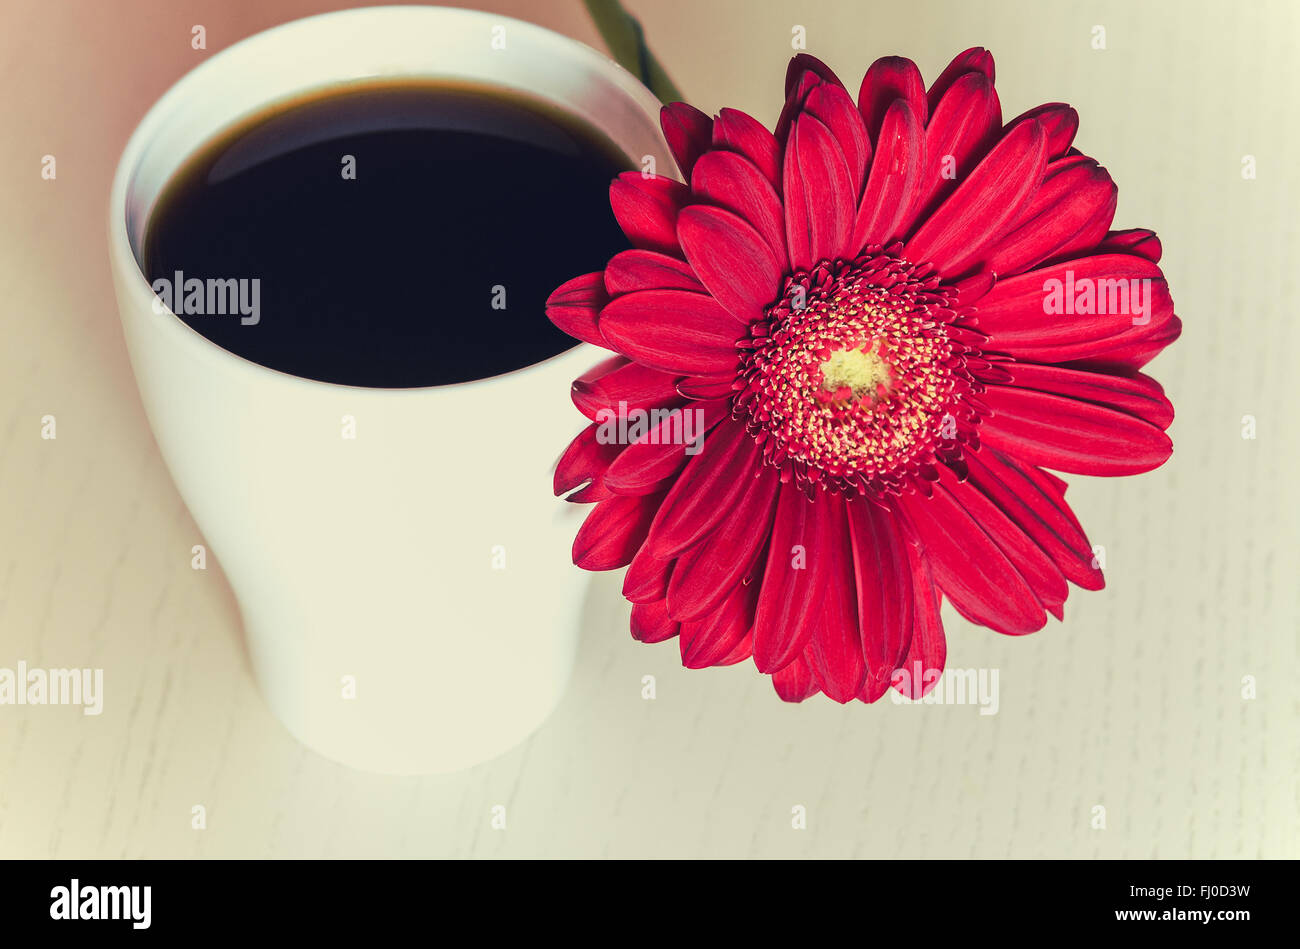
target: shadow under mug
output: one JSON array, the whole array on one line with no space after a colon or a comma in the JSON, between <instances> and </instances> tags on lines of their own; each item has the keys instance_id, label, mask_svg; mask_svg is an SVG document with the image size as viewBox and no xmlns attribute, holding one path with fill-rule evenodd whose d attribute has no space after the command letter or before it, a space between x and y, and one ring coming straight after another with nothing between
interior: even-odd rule
<instances>
[{"instance_id":1,"label":"shadow under mug","mask_svg":"<svg viewBox=\"0 0 1300 949\"><path fill-rule=\"evenodd\" d=\"M460 769L496 756L532 734L560 701L573 667L586 581L568 554L581 512L550 495L550 470L580 421L568 400L569 384L601 354L585 343L533 366L462 384L414 389L371 389L311 381L255 364L216 346L168 311L160 313L139 261L149 216L164 186L190 155L226 127L281 100L354 81L398 77L461 79L533 97L597 127L635 161L652 154L660 167L669 167L654 96L608 58L573 40L527 23L476 11L430 7L380 7L327 14L285 24L231 46L185 76L148 112L126 146L111 189L109 255L130 358L149 421L177 488L229 579L242 614L252 666L267 705L295 737L324 756L369 771L427 774ZM345 415L353 420L355 438L343 438Z\"/></svg>"}]
</instances>

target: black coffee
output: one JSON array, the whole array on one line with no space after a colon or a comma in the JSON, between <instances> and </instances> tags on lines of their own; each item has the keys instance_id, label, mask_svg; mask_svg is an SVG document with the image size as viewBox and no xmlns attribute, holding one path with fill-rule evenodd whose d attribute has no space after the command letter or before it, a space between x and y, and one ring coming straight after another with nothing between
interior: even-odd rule
<instances>
[{"instance_id":1,"label":"black coffee","mask_svg":"<svg viewBox=\"0 0 1300 949\"><path fill-rule=\"evenodd\" d=\"M632 163L597 130L529 101L476 87L407 81L345 87L276 107L223 134L190 158L161 194L146 232L142 266L161 298L190 326L225 349L267 367L315 380L369 387L421 387L485 378L538 362L574 345L544 315L544 300L556 286L573 276L601 268L609 257L628 246L609 211L608 183Z\"/></svg>"}]
</instances>

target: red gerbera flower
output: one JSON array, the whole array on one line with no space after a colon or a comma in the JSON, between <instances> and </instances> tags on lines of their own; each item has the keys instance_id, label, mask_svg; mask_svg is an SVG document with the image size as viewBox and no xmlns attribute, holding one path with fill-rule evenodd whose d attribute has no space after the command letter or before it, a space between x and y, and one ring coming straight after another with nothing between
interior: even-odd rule
<instances>
[{"instance_id":1,"label":"red gerbera flower","mask_svg":"<svg viewBox=\"0 0 1300 949\"><path fill-rule=\"evenodd\" d=\"M960 54L927 90L913 62L890 56L870 66L855 102L832 70L811 56L795 56L786 78L786 103L774 134L745 113L725 109L714 119L681 102L663 109L662 126L687 185L666 177L625 173L610 187L613 211L634 248L559 288L548 302L548 316L569 334L618 354L573 383L573 400L592 423L566 450L555 473L555 492L595 506L574 540L574 563L593 571L624 567L633 637L646 643L678 637L683 664L693 668L752 660L785 700L799 701L819 691L839 702L877 700L890 685L916 699L932 684L946 657L939 607L943 596L967 619L1006 634L1031 633L1062 612L1068 581L1091 590L1104 586L1090 543L1064 499L1066 483L1044 469L1114 477L1152 470L1170 457L1172 408L1158 383L1138 370L1181 332L1158 262L1160 243L1150 230L1110 231L1117 190L1103 167L1071 146L1079 118L1067 104L1046 104L1003 124L990 53L977 47ZM628 445L602 436L608 414L664 410ZM699 451L671 436L688 411L708 430Z\"/></svg>"}]
</instances>

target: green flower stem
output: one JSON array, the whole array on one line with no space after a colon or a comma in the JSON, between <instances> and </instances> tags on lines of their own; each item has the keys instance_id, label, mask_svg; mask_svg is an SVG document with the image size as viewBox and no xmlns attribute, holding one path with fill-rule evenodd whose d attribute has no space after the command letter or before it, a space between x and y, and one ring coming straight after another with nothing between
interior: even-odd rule
<instances>
[{"instance_id":1,"label":"green flower stem","mask_svg":"<svg viewBox=\"0 0 1300 949\"><path fill-rule=\"evenodd\" d=\"M583 0L586 7L615 60L634 75L664 103L682 101L681 94L663 67L646 45L643 29L638 21L626 11L619 0Z\"/></svg>"}]
</instances>

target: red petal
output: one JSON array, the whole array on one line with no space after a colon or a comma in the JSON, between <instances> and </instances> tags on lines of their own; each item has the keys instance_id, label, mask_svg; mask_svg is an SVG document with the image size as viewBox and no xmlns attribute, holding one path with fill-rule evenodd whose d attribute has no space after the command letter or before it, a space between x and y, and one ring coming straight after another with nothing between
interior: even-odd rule
<instances>
[{"instance_id":1,"label":"red petal","mask_svg":"<svg viewBox=\"0 0 1300 949\"><path fill-rule=\"evenodd\" d=\"M786 151L784 170L784 196L786 215L786 239L791 267L795 270L807 270L819 262L841 256L847 247L854 216L855 191L845 159L829 130L815 116L804 113L795 122Z\"/></svg>"},{"instance_id":2,"label":"red petal","mask_svg":"<svg viewBox=\"0 0 1300 949\"><path fill-rule=\"evenodd\" d=\"M1065 159L1049 164L1042 185L1011 231L990 254L986 266L1000 275L1011 275L1027 269L1048 258L1067 256L1092 249L1105 235L1114 216L1117 200L1117 189L1106 170L1091 159L1081 156L1077 159Z\"/></svg>"},{"instance_id":3,"label":"red petal","mask_svg":"<svg viewBox=\"0 0 1300 949\"><path fill-rule=\"evenodd\" d=\"M765 309L779 295L784 271L783 263L757 230L736 214L709 205L695 205L682 210L678 222L678 237L692 267L717 301L740 322L748 324L762 319Z\"/></svg>"},{"instance_id":4,"label":"red petal","mask_svg":"<svg viewBox=\"0 0 1300 949\"><path fill-rule=\"evenodd\" d=\"M967 306L976 302L989 293L996 283L996 275L989 270L983 270L971 276L956 282L952 285L957 290L956 305Z\"/></svg>"},{"instance_id":5,"label":"red petal","mask_svg":"<svg viewBox=\"0 0 1300 949\"><path fill-rule=\"evenodd\" d=\"M724 664L744 641L752 628L757 599L758 585L735 585L716 609L701 619L682 622L679 643L683 666L694 669Z\"/></svg>"},{"instance_id":6,"label":"red petal","mask_svg":"<svg viewBox=\"0 0 1300 949\"><path fill-rule=\"evenodd\" d=\"M679 210L690 200L690 192L686 185L669 178L637 172L623 172L610 186L611 207L620 226L629 240L637 247L681 257L676 237L676 220Z\"/></svg>"},{"instance_id":7,"label":"red petal","mask_svg":"<svg viewBox=\"0 0 1300 949\"><path fill-rule=\"evenodd\" d=\"M709 430L731 411L729 404L721 399L710 403L694 403L662 413L660 421L626 447L605 473L603 485L617 495L643 495L657 490L665 480L672 477L694 454L688 454L688 449L698 453Z\"/></svg>"},{"instance_id":8,"label":"red petal","mask_svg":"<svg viewBox=\"0 0 1300 949\"><path fill-rule=\"evenodd\" d=\"M785 84L785 102L776 129L776 139L786 141L792 121L805 107L811 93L824 85L843 89L843 83L829 66L810 54L801 53L793 57L787 69Z\"/></svg>"},{"instance_id":9,"label":"red petal","mask_svg":"<svg viewBox=\"0 0 1300 949\"><path fill-rule=\"evenodd\" d=\"M1159 427L1119 410L1058 395L1007 386L989 385L982 397L994 413L981 422L982 442L1000 449L1025 462L1067 472L1105 476L1131 475L1151 470L1162 464L1172 453L1172 441Z\"/></svg>"},{"instance_id":10,"label":"red petal","mask_svg":"<svg viewBox=\"0 0 1300 949\"><path fill-rule=\"evenodd\" d=\"M923 80L915 64L906 58L894 56L877 59L867 70L859 91L858 104L871 142L878 142L886 115L893 103L901 99L906 104L922 129L928 118L928 108Z\"/></svg>"},{"instance_id":11,"label":"red petal","mask_svg":"<svg viewBox=\"0 0 1300 949\"><path fill-rule=\"evenodd\" d=\"M716 608L732 589L748 578L768 537L775 509L779 483L779 473L774 467L762 464L756 478L711 533L680 556L667 595L669 610L674 617L683 621L704 616Z\"/></svg>"},{"instance_id":12,"label":"red petal","mask_svg":"<svg viewBox=\"0 0 1300 949\"><path fill-rule=\"evenodd\" d=\"M705 450L691 459L669 492L650 532L649 542L660 558L675 556L708 535L755 482L755 476L760 474L761 453L756 442L739 422L725 421L716 427L706 441Z\"/></svg>"},{"instance_id":13,"label":"red petal","mask_svg":"<svg viewBox=\"0 0 1300 949\"><path fill-rule=\"evenodd\" d=\"M793 483L786 483L780 489L755 623L754 660L759 672L774 673L800 654L817 626L823 582L820 578L834 554L829 553L831 532L827 507L807 499Z\"/></svg>"},{"instance_id":14,"label":"red petal","mask_svg":"<svg viewBox=\"0 0 1300 949\"><path fill-rule=\"evenodd\" d=\"M679 289L703 292L704 288L688 264L680 259L649 250L633 249L618 253L608 262L604 275L605 287L611 297L645 289Z\"/></svg>"},{"instance_id":15,"label":"red petal","mask_svg":"<svg viewBox=\"0 0 1300 949\"><path fill-rule=\"evenodd\" d=\"M913 700L921 698L931 690L943 671L946 660L946 642L940 612L939 598L935 587L929 562L913 544L906 544L913 582L914 600L912 633L908 653L900 669L893 675L891 683L897 692Z\"/></svg>"},{"instance_id":16,"label":"red petal","mask_svg":"<svg viewBox=\"0 0 1300 949\"><path fill-rule=\"evenodd\" d=\"M1007 125L1004 134L1008 133L1019 125L1036 120L1043 126L1047 137L1046 151L1049 159L1057 159L1068 152L1079 125L1079 114L1068 105L1061 103L1048 103L1033 108L1012 120Z\"/></svg>"},{"instance_id":17,"label":"red petal","mask_svg":"<svg viewBox=\"0 0 1300 949\"><path fill-rule=\"evenodd\" d=\"M1174 410L1159 383L1147 375L1124 376L1057 366L1016 362L998 364L1011 375L1008 385L1050 393L1117 409L1144 420L1164 430L1168 428L1174 418Z\"/></svg>"},{"instance_id":18,"label":"red petal","mask_svg":"<svg viewBox=\"0 0 1300 949\"><path fill-rule=\"evenodd\" d=\"M676 389L677 376L654 370L619 357L613 357L619 362L605 361L572 383L571 396L576 407L590 419L595 420L601 409L618 409L618 403L623 402L628 410L656 407L671 407L680 403L680 396Z\"/></svg>"},{"instance_id":19,"label":"red petal","mask_svg":"<svg viewBox=\"0 0 1300 949\"><path fill-rule=\"evenodd\" d=\"M632 445L622 453L609 470L602 483L606 489L617 495L630 496L649 494L659 489L683 467L688 458L682 445L670 443L644 442Z\"/></svg>"},{"instance_id":20,"label":"red petal","mask_svg":"<svg viewBox=\"0 0 1300 949\"><path fill-rule=\"evenodd\" d=\"M713 132L713 147L739 153L754 164L779 192L782 185L782 149L774 135L754 118L741 111L723 108L715 121Z\"/></svg>"},{"instance_id":21,"label":"red petal","mask_svg":"<svg viewBox=\"0 0 1300 949\"><path fill-rule=\"evenodd\" d=\"M553 324L572 337L605 348L609 348L597 327L599 310L609 301L603 283L603 272L598 271L570 279L553 292L546 301L546 314Z\"/></svg>"},{"instance_id":22,"label":"red petal","mask_svg":"<svg viewBox=\"0 0 1300 949\"><path fill-rule=\"evenodd\" d=\"M727 666L747 660L752 656L752 625L742 638L728 654L715 662L715 666Z\"/></svg>"},{"instance_id":23,"label":"red petal","mask_svg":"<svg viewBox=\"0 0 1300 949\"><path fill-rule=\"evenodd\" d=\"M1061 262L1001 281L977 304L977 328L990 336L986 348L1032 362L1052 363L1082 360L1117 361L1127 346L1157 341L1156 351L1177 335L1178 324L1166 283L1158 266L1141 257L1124 254L1107 254ZM1062 304L1068 295L1077 301L1085 280L1092 289L1105 291L1108 313L1063 313L1052 303L1054 312L1047 312L1053 296L1059 292ZM1151 281L1137 286L1151 308L1148 314L1131 314L1132 306L1110 306L1111 288L1123 280L1130 289L1133 281ZM1134 319L1149 321L1135 324Z\"/></svg>"},{"instance_id":24,"label":"red petal","mask_svg":"<svg viewBox=\"0 0 1300 949\"><path fill-rule=\"evenodd\" d=\"M925 131L926 172L919 186L923 196L917 204L918 214L929 214L970 174L1001 132L1001 111L998 97L990 79L980 72L969 72L960 77L937 103Z\"/></svg>"},{"instance_id":25,"label":"red petal","mask_svg":"<svg viewBox=\"0 0 1300 949\"><path fill-rule=\"evenodd\" d=\"M773 685L779 697L786 702L801 702L819 691L819 685L813 677L810 664L801 657L797 657L782 668L772 674Z\"/></svg>"},{"instance_id":26,"label":"red petal","mask_svg":"<svg viewBox=\"0 0 1300 949\"><path fill-rule=\"evenodd\" d=\"M887 244L901 233L901 226L910 216L919 199L920 185L925 162L923 128L908 105L897 100L886 113L881 127L863 195L857 209L848 248L850 256L856 256L866 245Z\"/></svg>"},{"instance_id":27,"label":"red petal","mask_svg":"<svg viewBox=\"0 0 1300 949\"><path fill-rule=\"evenodd\" d=\"M734 391L734 375L716 378L694 377L681 380L677 386L677 390L680 395L688 399L706 401L730 397Z\"/></svg>"},{"instance_id":28,"label":"red petal","mask_svg":"<svg viewBox=\"0 0 1300 949\"><path fill-rule=\"evenodd\" d=\"M633 365L627 358L620 355L613 355L602 359L581 375L572 385L575 389L580 385L585 387L620 368ZM578 406L580 411L583 411L583 406Z\"/></svg>"},{"instance_id":29,"label":"red petal","mask_svg":"<svg viewBox=\"0 0 1300 949\"><path fill-rule=\"evenodd\" d=\"M981 47L975 47L966 50L956 56L949 64L931 86L927 96L930 113L934 113L938 104L952 86L970 73L977 73L985 77L991 86L995 81L995 67L992 55L989 51Z\"/></svg>"},{"instance_id":30,"label":"red petal","mask_svg":"<svg viewBox=\"0 0 1300 949\"><path fill-rule=\"evenodd\" d=\"M1068 483L1050 472L1042 469L1030 467L1026 467L1025 470L1033 472L1037 475L1041 475L1045 480L1053 486L1062 498L1068 492ZM997 453L999 457L1006 458L1001 453Z\"/></svg>"},{"instance_id":31,"label":"red petal","mask_svg":"<svg viewBox=\"0 0 1300 949\"><path fill-rule=\"evenodd\" d=\"M912 632L912 578L905 549L906 542L898 526L896 515L884 511L874 504L859 500L849 505L849 519L862 643L868 677L887 684L890 676L906 656Z\"/></svg>"},{"instance_id":32,"label":"red petal","mask_svg":"<svg viewBox=\"0 0 1300 949\"><path fill-rule=\"evenodd\" d=\"M631 632L634 639L647 644L659 643L678 635L680 625L668 617L663 601L633 605L631 612Z\"/></svg>"},{"instance_id":33,"label":"red petal","mask_svg":"<svg viewBox=\"0 0 1300 949\"><path fill-rule=\"evenodd\" d=\"M897 670L893 670L886 679L877 678L868 674L864 679L863 685L856 697L859 701L870 704L875 702L888 691L893 675Z\"/></svg>"},{"instance_id":34,"label":"red petal","mask_svg":"<svg viewBox=\"0 0 1300 949\"><path fill-rule=\"evenodd\" d=\"M1066 578L1050 556L1000 507L968 480L958 483L955 475L949 473L941 475L946 488L997 545L1035 595L1041 605L1058 618L1062 618L1062 608L1068 593Z\"/></svg>"},{"instance_id":35,"label":"red petal","mask_svg":"<svg viewBox=\"0 0 1300 949\"><path fill-rule=\"evenodd\" d=\"M859 614L855 588L853 548L850 541L848 517L843 499L839 494L824 493L815 501L826 534L817 559L810 567L818 572L821 590L809 648L825 694L834 701L845 703L854 699L864 683L866 672L864 648L859 629Z\"/></svg>"},{"instance_id":36,"label":"red petal","mask_svg":"<svg viewBox=\"0 0 1300 949\"><path fill-rule=\"evenodd\" d=\"M708 149L711 139L713 122L705 113L683 102L676 102L663 107L660 116L662 130L675 160L684 178L689 181L695 161Z\"/></svg>"},{"instance_id":37,"label":"red petal","mask_svg":"<svg viewBox=\"0 0 1300 949\"><path fill-rule=\"evenodd\" d=\"M718 302L708 295L676 290L644 290L622 295L610 302L600 313L601 331L611 347L645 365L665 372L717 376L735 373L738 358L735 343L745 331Z\"/></svg>"},{"instance_id":38,"label":"red petal","mask_svg":"<svg viewBox=\"0 0 1300 949\"><path fill-rule=\"evenodd\" d=\"M641 497L612 497L597 504L589 514L578 532L573 545L573 562L584 569L595 571L611 570L628 565L644 541L656 512L663 498L663 493Z\"/></svg>"},{"instance_id":39,"label":"red petal","mask_svg":"<svg viewBox=\"0 0 1300 949\"><path fill-rule=\"evenodd\" d=\"M804 72L799 77L793 89L788 94L774 130L775 137L783 145L787 144L788 138L795 119L803 110L806 99L813 89L822 84L822 80L813 72Z\"/></svg>"},{"instance_id":40,"label":"red petal","mask_svg":"<svg viewBox=\"0 0 1300 949\"><path fill-rule=\"evenodd\" d=\"M907 494L902 501L921 541L938 586L964 614L976 622L1006 634L1025 634L1042 628L1046 620L1042 607L1034 593L999 546L943 484L934 484L932 498Z\"/></svg>"},{"instance_id":41,"label":"red petal","mask_svg":"<svg viewBox=\"0 0 1300 949\"><path fill-rule=\"evenodd\" d=\"M784 211L778 193L763 171L742 155L727 151L712 151L696 163L692 179L692 189L695 194L740 216L761 234L779 262L787 260L784 227Z\"/></svg>"},{"instance_id":42,"label":"red petal","mask_svg":"<svg viewBox=\"0 0 1300 949\"><path fill-rule=\"evenodd\" d=\"M970 481L1005 512L1054 562L1068 580L1086 589L1097 590L1105 586L1101 570L1093 565L1093 552L1087 538L1060 491L1042 472L986 447L978 452L967 453L965 459L969 467Z\"/></svg>"},{"instance_id":43,"label":"red petal","mask_svg":"<svg viewBox=\"0 0 1300 949\"><path fill-rule=\"evenodd\" d=\"M843 88L842 82L833 70L825 63L813 55L806 53L800 53L792 57L787 67L784 87L787 100L798 86L806 73L810 73L822 83L829 83Z\"/></svg>"},{"instance_id":44,"label":"red petal","mask_svg":"<svg viewBox=\"0 0 1300 949\"><path fill-rule=\"evenodd\" d=\"M604 473L622 450L623 446L602 443L597 440L597 427L594 423L585 428L569 445L557 463L553 481L554 494L559 497L585 483L590 486L566 499L575 502L600 501L612 495L601 483Z\"/></svg>"},{"instance_id":45,"label":"red petal","mask_svg":"<svg viewBox=\"0 0 1300 949\"><path fill-rule=\"evenodd\" d=\"M622 591L625 598L634 603L647 603L657 601L664 601L670 576L675 561L656 559L648 545L643 545L635 555L625 576Z\"/></svg>"},{"instance_id":46,"label":"red petal","mask_svg":"<svg viewBox=\"0 0 1300 949\"><path fill-rule=\"evenodd\" d=\"M1173 315L1166 325L1141 337L1134 336L1130 341L1115 344L1096 357L1078 361L1074 365L1096 371L1115 372L1136 372L1148 363L1181 335L1182 321Z\"/></svg>"},{"instance_id":47,"label":"red petal","mask_svg":"<svg viewBox=\"0 0 1300 949\"><path fill-rule=\"evenodd\" d=\"M1141 228L1109 232L1095 250L1096 254L1113 253L1126 253L1141 256L1157 264L1162 256L1162 247L1159 239L1152 230Z\"/></svg>"},{"instance_id":48,"label":"red petal","mask_svg":"<svg viewBox=\"0 0 1300 949\"><path fill-rule=\"evenodd\" d=\"M1045 166L1045 136L1040 124L1028 123L1004 137L908 241L906 253L911 261L932 263L944 276L955 277L972 268L1004 235L1008 226L1019 217L1039 186Z\"/></svg>"},{"instance_id":49,"label":"red petal","mask_svg":"<svg viewBox=\"0 0 1300 949\"><path fill-rule=\"evenodd\" d=\"M819 120L830 130L846 160L854 190L854 200L855 206L864 182L866 169L871 153L871 147L862 118L852 99L842 86L824 83L811 91L805 104L805 111Z\"/></svg>"}]
</instances>

